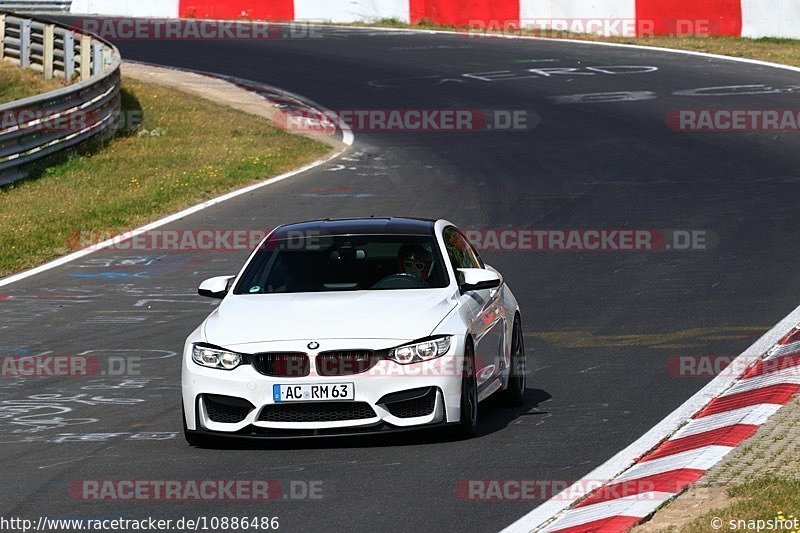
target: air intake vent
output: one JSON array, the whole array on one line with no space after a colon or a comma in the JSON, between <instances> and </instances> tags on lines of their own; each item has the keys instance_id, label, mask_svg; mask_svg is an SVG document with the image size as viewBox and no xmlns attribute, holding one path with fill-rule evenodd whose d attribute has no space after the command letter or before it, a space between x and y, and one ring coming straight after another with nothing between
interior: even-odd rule
<instances>
[{"instance_id":1,"label":"air intake vent","mask_svg":"<svg viewBox=\"0 0 800 533\"><path fill-rule=\"evenodd\" d=\"M372 408L366 402L319 402L315 403L281 404L264 406L257 420L268 422L327 422L357 420L373 418L377 416Z\"/></svg>"},{"instance_id":2,"label":"air intake vent","mask_svg":"<svg viewBox=\"0 0 800 533\"><path fill-rule=\"evenodd\" d=\"M203 395L203 400L208 417L211 421L219 423L238 423L243 422L254 406L244 399L226 396L212 395Z\"/></svg>"},{"instance_id":3,"label":"air intake vent","mask_svg":"<svg viewBox=\"0 0 800 533\"><path fill-rule=\"evenodd\" d=\"M401 418L410 418L428 416L432 414L435 408L436 394L436 388L431 387L427 394L412 399L394 402L385 404L384 407L394 416Z\"/></svg>"}]
</instances>

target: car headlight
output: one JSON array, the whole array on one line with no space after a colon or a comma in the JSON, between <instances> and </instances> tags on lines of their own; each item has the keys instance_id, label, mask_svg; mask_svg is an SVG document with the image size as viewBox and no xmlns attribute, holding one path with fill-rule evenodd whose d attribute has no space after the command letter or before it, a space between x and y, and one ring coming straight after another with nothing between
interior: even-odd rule
<instances>
[{"instance_id":1,"label":"car headlight","mask_svg":"<svg viewBox=\"0 0 800 533\"><path fill-rule=\"evenodd\" d=\"M242 362L242 355L237 353L202 344L194 344L192 348L192 358L195 363L205 367L231 370L239 366Z\"/></svg>"},{"instance_id":2,"label":"car headlight","mask_svg":"<svg viewBox=\"0 0 800 533\"><path fill-rule=\"evenodd\" d=\"M450 350L452 336L443 336L423 340L395 348L389 352L388 358L400 364L409 364L427 361L444 355Z\"/></svg>"}]
</instances>

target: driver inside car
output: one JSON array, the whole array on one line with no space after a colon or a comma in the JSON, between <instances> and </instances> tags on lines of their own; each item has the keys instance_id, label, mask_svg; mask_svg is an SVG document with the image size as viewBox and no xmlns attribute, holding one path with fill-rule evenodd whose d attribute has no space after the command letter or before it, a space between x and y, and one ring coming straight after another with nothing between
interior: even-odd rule
<instances>
[{"instance_id":1,"label":"driver inside car","mask_svg":"<svg viewBox=\"0 0 800 533\"><path fill-rule=\"evenodd\" d=\"M416 277L424 281L428 279L431 273L433 265L432 254L422 246L418 245L403 245L398 254L399 272Z\"/></svg>"}]
</instances>

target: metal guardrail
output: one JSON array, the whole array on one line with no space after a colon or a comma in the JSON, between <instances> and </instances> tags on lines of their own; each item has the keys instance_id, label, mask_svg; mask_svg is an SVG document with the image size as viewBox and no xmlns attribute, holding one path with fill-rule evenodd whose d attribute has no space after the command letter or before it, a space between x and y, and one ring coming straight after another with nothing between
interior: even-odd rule
<instances>
[{"instance_id":1,"label":"metal guardrail","mask_svg":"<svg viewBox=\"0 0 800 533\"><path fill-rule=\"evenodd\" d=\"M24 177L21 168L45 157L64 151L90 140L106 138L114 133L121 112L120 79L121 56L117 48L108 42L95 36L81 34L73 29L24 16L0 12L0 59L43 73L45 79L62 78L73 83L63 88L32 97L0 105L0 185Z\"/></svg>"},{"instance_id":2,"label":"metal guardrail","mask_svg":"<svg viewBox=\"0 0 800 533\"><path fill-rule=\"evenodd\" d=\"M73 0L0 0L0 10L18 12L30 13L39 12L69 12Z\"/></svg>"}]
</instances>

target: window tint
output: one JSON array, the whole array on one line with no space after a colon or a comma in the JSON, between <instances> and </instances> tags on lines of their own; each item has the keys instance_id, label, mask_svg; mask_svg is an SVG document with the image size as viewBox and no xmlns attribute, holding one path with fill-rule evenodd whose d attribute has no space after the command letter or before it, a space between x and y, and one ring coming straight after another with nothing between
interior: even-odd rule
<instances>
[{"instance_id":1,"label":"window tint","mask_svg":"<svg viewBox=\"0 0 800 533\"><path fill-rule=\"evenodd\" d=\"M350 235L267 241L248 265L235 289L233 294L258 294L369 290L445 288L449 283L444 263L433 236L375 235Z\"/></svg>"},{"instance_id":2,"label":"window tint","mask_svg":"<svg viewBox=\"0 0 800 533\"><path fill-rule=\"evenodd\" d=\"M445 229L444 234L444 240L448 255L454 270L458 276L458 268L483 268L483 264L477 253L464 235L452 226Z\"/></svg>"}]
</instances>

